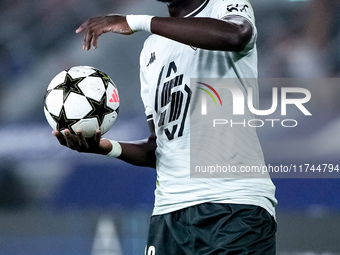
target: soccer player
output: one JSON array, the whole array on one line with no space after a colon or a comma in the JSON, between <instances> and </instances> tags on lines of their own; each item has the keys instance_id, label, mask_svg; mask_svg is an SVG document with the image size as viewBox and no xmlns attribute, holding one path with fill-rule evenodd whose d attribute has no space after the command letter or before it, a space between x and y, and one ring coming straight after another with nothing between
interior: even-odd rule
<instances>
[{"instance_id":1,"label":"soccer player","mask_svg":"<svg viewBox=\"0 0 340 255\"><path fill-rule=\"evenodd\" d=\"M83 23L75 32L85 32L83 49L88 50L92 47L96 48L98 38L102 33L111 32L128 35L141 30L153 33L145 42L140 58L141 93L150 130L150 137L142 141L129 143L123 143L102 138L99 129L92 139L85 139L80 130L75 136L66 129L64 135L56 130L52 131L61 144L77 151L101 154L115 157L135 165L155 167L157 171L157 182L155 194L155 205L151 219L146 251L146 255L233 254L242 255L247 254L270 255L275 254L275 234L276 230L275 213L275 187L269 178L190 178L190 118L188 108L197 96L190 87L190 78L204 77L211 78L229 78L240 79L257 77L257 57L256 44L257 32L252 8L248 0L157 0L167 4L170 17L154 17L146 15L112 15L92 18ZM229 150L222 151L221 156L225 163L239 166L253 164L264 164L263 155L257 138L252 131L230 132L236 137L230 139ZM214 135L218 138L223 136L223 129ZM257 93L257 87L253 87L253 93ZM248 84L240 82L242 88Z\"/></svg>"}]
</instances>

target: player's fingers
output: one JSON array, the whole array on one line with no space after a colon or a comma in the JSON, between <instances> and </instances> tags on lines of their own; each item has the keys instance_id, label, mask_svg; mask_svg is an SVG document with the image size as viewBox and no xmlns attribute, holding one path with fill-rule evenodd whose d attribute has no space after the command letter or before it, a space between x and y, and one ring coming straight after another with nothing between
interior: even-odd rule
<instances>
[{"instance_id":1,"label":"player's fingers","mask_svg":"<svg viewBox=\"0 0 340 255\"><path fill-rule=\"evenodd\" d=\"M81 26L74 31L77 33L82 33L80 32L84 31L85 27Z\"/></svg>"},{"instance_id":2,"label":"player's fingers","mask_svg":"<svg viewBox=\"0 0 340 255\"><path fill-rule=\"evenodd\" d=\"M65 129L64 133L66 142L66 146L74 150L76 149L76 147L73 141L71 133L68 129Z\"/></svg>"},{"instance_id":3,"label":"player's fingers","mask_svg":"<svg viewBox=\"0 0 340 255\"><path fill-rule=\"evenodd\" d=\"M94 139L94 143L98 145L100 142L101 137L101 133L100 129L97 129L95 132L93 139Z\"/></svg>"},{"instance_id":4,"label":"player's fingers","mask_svg":"<svg viewBox=\"0 0 340 255\"><path fill-rule=\"evenodd\" d=\"M88 150L89 146L85 138L80 130L76 132L76 134L78 138L78 144L79 146L77 150L80 151L84 151Z\"/></svg>"},{"instance_id":5,"label":"player's fingers","mask_svg":"<svg viewBox=\"0 0 340 255\"><path fill-rule=\"evenodd\" d=\"M92 39L93 43L92 44L95 49L97 48L97 43L99 36L104 32L101 32L97 33L99 32L94 32L93 34L93 38Z\"/></svg>"},{"instance_id":6,"label":"player's fingers","mask_svg":"<svg viewBox=\"0 0 340 255\"><path fill-rule=\"evenodd\" d=\"M104 33L105 33L105 26L102 26L104 25L97 21L96 22L92 22L94 23L90 25L92 26L89 26L89 37L87 38L88 42L88 49L90 49L91 45L96 49L97 47L97 42L99 37Z\"/></svg>"},{"instance_id":7,"label":"player's fingers","mask_svg":"<svg viewBox=\"0 0 340 255\"><path fill-rule=\"evenodd\" d=\"M52 133L57 139L61 145L66 146L67 146L66 141L64 136L61 132L57 130L53 130Z\"/></svg>"},{"instance_id":8,"label":"player's fingers","mask_svg":"<svg viewBox=\"0 0 340 255\"><path fill-rule=\"evenodd\" d=\"M87 30L85 36L84 35L84 40L83 49L85 50L89 50L91 48L91 44L93 36L93 31L91 30Z\"/></svg>"},{"instance_id":9,"label":"player's fingers","mask_svg":"<svg viewBox=\"0 0 340 255\"><path fill-rule=\"evenodd\" d=\"M87 20L78 27L75 32L77 33L81 33L82 32L88 27L91 21L91 19L89 19Z\"/></svg>"},{"instance_id":10,"label":"player's fingers","mask_svg":"<svg viewBox=\"0 0 340 255\"><path fill-rule=\"evenodd\" d=\"M97 47L97 42L99 35L95 33L93 33L92 42L93 48L96 49Z\"/></svg>"}]
</instances>

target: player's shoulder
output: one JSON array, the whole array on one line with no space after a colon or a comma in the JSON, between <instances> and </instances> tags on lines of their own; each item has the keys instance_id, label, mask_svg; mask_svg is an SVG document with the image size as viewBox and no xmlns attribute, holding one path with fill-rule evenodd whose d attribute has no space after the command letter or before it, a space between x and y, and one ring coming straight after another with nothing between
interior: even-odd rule
<instances>
[{"instance_id":1,"label":"player's shoulder","mask_svg":"<svg viewBox=\"0 0 340 255\"><path fill-rule=\"evenodd\" d=\"M213 7L217 13L218 18L223 19L229 16L240 16L245 18L251 22L253 25L255 21L255 19L254 12L250 2L247 0L212 0L214 3L214 7Z\"/></svg>"}]
</instances>

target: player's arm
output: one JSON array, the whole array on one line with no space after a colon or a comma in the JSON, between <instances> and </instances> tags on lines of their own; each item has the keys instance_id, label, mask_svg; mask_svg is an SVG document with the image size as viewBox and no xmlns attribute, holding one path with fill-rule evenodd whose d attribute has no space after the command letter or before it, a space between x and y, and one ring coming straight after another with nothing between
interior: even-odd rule
<instances>
[{"instance_id":1,"label":"player's arm","mask_svg":"<svg viewBox=\"0 0 340 255\"><path fill-rule=\"evenodd\" d=\"M211 50L236 51L242 51L251 39L253 31L253 27L248 20L240 16L232 16L228 17L224 20L220 20L211 18L185 18L163 17L152 17L145 15L133 15L128 16L128 24L127 17L118 15L109 15L111 16L98 17L92 18L83 23L76 31L78 33L85 31L83 49L89 50L92 44L96 49L98 37L102 34L108 32L113 32L123 34L129 34L141 30L145 30L191 46Z\"/></svg>"},{"instance_id":2,"label":"player's arm","mask_svg":"<svg viewBox=\"0 0 340 255\"><path fill-rule=\"evenodd\" d=\"M154 125L152 121L149 121L148 124L149 124L150 134L149 138L144 140L133 142L125 142L127 143L113 141L113 142L105 138L101 138L101 134L99 130L97 130L94 136L89 139L85 139L81 132L77 132L74 136L69 130L65 130L63 134L55 129L52 134L57 138L60 144L78 152L92 153L106 155L110 153L119 159L131 164L141 166L155 167L156 163L155 151L156 147L156 137L154 129ZM115 145L115 148L112 147Z\"/></svg>"},{"instance_id":3,"label":"player's arm","mask_svg":"<svg viewBox=\"0 0 340 255\"><path fill-rule=\"evenodd\" d=\"M151 23L151 32L188 45L195 47L211 50L234 51L239 52L243 50L250 40L252 36L253 30L252 26L248 20L240 16L230 16L224 20L220 20L211 18L181 18L159 17L153 17Z\"/></svg>"},{"instance_id":4,"label":"player's arm","mask_svg":"<svg viewBox=\"0 0 340 255\"><path fill-rule=\"evenodd\" d=\"M157 146L156 143L156 138L154 125L153 121L148 121L149 128L150 134L149 138L144 140L130 143L120 143L122 150L121 154L118 158L124 161L134 165L142 166L146 166L156 168L156 160L155 151Z\"/></svg>"}]
</instances>

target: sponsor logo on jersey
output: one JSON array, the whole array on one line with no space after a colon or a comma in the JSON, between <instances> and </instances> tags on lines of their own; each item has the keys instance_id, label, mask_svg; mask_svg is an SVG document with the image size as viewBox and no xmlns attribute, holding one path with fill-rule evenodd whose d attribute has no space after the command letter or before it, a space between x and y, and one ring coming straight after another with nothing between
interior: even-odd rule
<instances>
[{"instance_id":1,"label":"sponsor logo on jersey","mask_svg":"<svg viewBox=\"0 0 340 255\"><path fill-rule=\"evenodd\" d=\"M149 62L147 65L147 67L153 63L156 59L156 57L155 52L152 52L151 55Z\"/></svg>"}]
</instances>

